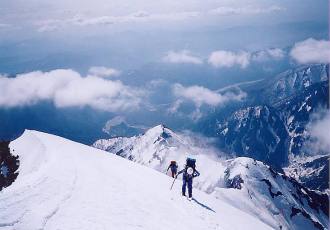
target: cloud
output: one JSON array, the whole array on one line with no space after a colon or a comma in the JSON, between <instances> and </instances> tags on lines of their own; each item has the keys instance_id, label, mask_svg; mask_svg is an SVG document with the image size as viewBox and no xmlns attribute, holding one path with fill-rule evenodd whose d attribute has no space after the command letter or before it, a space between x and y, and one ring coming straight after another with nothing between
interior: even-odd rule
<instances>
[{"instance_id":1,"label":"cloud","mask_svg":"<svg viewBox=\"0 0 330 230\"><path fill-rule=\"evenodd\" d=\"M278 48L271 48L273 49L268 49L255 52L248 52L244 51L236 52L221 50L215 51L211 53L208 59L208 63L215 67L216 68L229 67L238 66L241 68L246 68L252 62L263 62L273 60L280 60L284 58L286 54L282 49Z\"/></svg>"},{"instance_id":2,"label":"cloud","mask_svg":"<svg viewBox=\"0 0 330 230\"><path fill-rule=\"evenodd\" d=\"M256 52L251 55L252 60L255 61L264 62L262 61L276 60L280 60L284 58L286 54L287 53L283 50L278 48L274 48L272 49L268 49Z\"/></svg>"},{"instance_id":3,"label":"cloud","mask_svg":"<svg viewBox=\"0 0 330 230\"><path fill-rule=\"evenodd\" d=\"M165 57L163 57L163 61L165 62L172 63L177 63L196 64L202 64L203 62L201 58L192 55L190 51L186 50L184 50L177 52L173 51L169 51Z\"/></svg>"},{"instance_id":4,"label":"cloud","mask_svg":"<svg viewBox=\"0 0 330 230\"><path fill-rule=\"evenodd\" d=\"M330 127L330 111L326 110L328 111L323 111L317 114L314 118L315 120L310 123L307 129L310 133L311 139L307 145L309 150L313 150L315 154L324 153L330 153L330 137L329 133Z\"/></svg>"},{"instance_id":5,"label":"cloud","mask_svg":"<svg viewBox=\"0 0 330 230\"><path fill-rule=\"evenodd\" d=\"M89 74L101 77L116 77L120 75L122 73L118 70L113 68L111 68L100 66L94 66L90 68L88 72L89 72Z\"/></svg>"},{"instance_id":6,"label":"cloud","mask_svg":"<svg viewBox=\"0 0 330 230\"><path fill-rule=\"evenodd\" d=\"M52 19L42 20L35 23L38 28L38 32L47 32L57 30L69 26L107 26L116 24L127 23L149 22L160 21L179 21L197 17L201 15L201 12L194 11L180 12L171 13L155 14L151 14L147 12L143 11L138 11L133 13L119 16L107 15L98 16L90 17L84 15L78 14L71 18L63 19Z\"/></svg>"},{"instance_id":7,"label":"cloud","mask_svg":"<svg viewBox=\"0 0 330 230\"><path fill-rule=\"evenodd\" d=\"M235 7L224 6L209 10L199 6L193 10L188 10L185 6L177 11L173 11L173 8L166 12L153 13L155 10L147 11L137 11L120 15L121 14L107 14L103 10L104 14L91 14L94 16L78 13L80 11L72 11L77 13L72 17L66 18L54 17L58 19L46 19L38 21L36 23L39 32L48 32L71 26L107 26L116 24L129 23L154 22L157 21L182 21L197 18L206 18L212 16L248 15L254 15L278 12L285 10L285 8L274 5L266 8L262 8L257 6ZM173 4L178 6L178 3Z\"/></svg>"},{"instance_id":8,"label":"cloud","mask_svg":"<svg viewBox=\"0 0 330 230\"><path fill-rule=\"evenodd\" d=\"M278 12L283 11L286 9L285 8L274 5L267 8L263 8L250 6L244 7L226 7L228 6L219 7L215 9L209 11L210 14L217 15L225 16L232 15L249 15L264 14Z\"/></svg>"},{"instance_id":9,"label":"cloud","mask_svg":"<svg viewBox=\"0 0 330 230\"><path fill-rule=\"evenodd\" d=\"M290 52L290 56L298 63L301 64L322 63L329 63L330 61L330 42L326 40L316 40L312 38L309 38L309 39L296 43Z\"/></svg>"},{"instance_id":10,"label":"cloud","mask_svg":"<svg viewBox=\"0 0 330 230\"><path fill-rule=\"evenodd\" d=\"M239 65L241 68L245 68L250 64L250 60L251 54L243 51L236 53L230 51L218 50L220 51L216 51L212 52L210 56L209 55L208 63L217 68L226 67L231 67L235 65Z\"/></svg>"},{"instance_id":11,"label":"cloud","mask_svg":"<svg viewBox=\"0 0 330 230\"><path fill-rule=\"evenodd\" d=\"M197 106L195 107L200 107L205 104L205 105L214 106L218 106L222 104L226 103L230 101L239 101L243 99L246 95L245 93L241 91L237 94L232 93L230 92L223 94L217 93L207 88L200 86L193 86L185 87L180 84L174 84L172 88L174 94L177 98L191 101Z\"/></svg>"},{"instance_id":12,"label":"cloud","mask_svg":"<svg viewBox=\"0 0 330 230\"><path fill-rule=\"evenodd\" d=\"M52 101L58 107L71 107L76 106L80 107L89 106L97 109L115 112L116 111L137 109L140 105L144 92L125 85L119 81L113 81L93 76L82 77L79 73L69 69L59 69L46 72L37 71L18 75L14 78L0 77L0 107L10 107L25 106L35 104L41 101Z\"/></svg>"}]
</instances>

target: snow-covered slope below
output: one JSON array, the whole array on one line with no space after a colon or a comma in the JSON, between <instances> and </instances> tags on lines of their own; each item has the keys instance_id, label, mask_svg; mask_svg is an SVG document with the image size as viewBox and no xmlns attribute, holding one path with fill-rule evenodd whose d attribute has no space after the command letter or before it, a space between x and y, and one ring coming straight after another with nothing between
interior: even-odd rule
<instances>
[{"instance_id":1,"label":"snow-covered slope below","mask_svg":"<svg viewBox=\"0 0 330 230\"><path fill-rule=\"evenodd\" d=\"M226 160L218 158L207 149L191 146L184 135L178 134L163 126L157 126L147 131L144 135L137 136L130 138L115 138L107 140L99 140L93 146L103 149L162 172L164 172L171 160L177 160L182 169L185 159L189 155L197 159L197 168L201 175L194 180L195 187L208 193L213 196L230 204L259 219L275 229L325 229L328 225L328 197L324 194L318 194L307 189L302 186L293 179L289 178L282 174L276 172L266 165L250 158L241 157L230 160Z\"/></svg>"},{"instance_id":2,"label":"snow-covered slope below","mask_svg":"<svg viewBox=\"0 0 330 230\"><path fill-rule=\"evenodd\" d=\"M169 177L156 171L127 160L112 154L55 136L35 131L25 131L22 136L10 144L11 150L18 154L20 162L18 177L12 185L2 190L0 194L0 230L7 230L66 229L92 230L105 229L166 229L170 229L174 226L178 229L232 229L273 229L268 225L262 222L255 216L248 214L224 200L197 190L194 191L195 200L190 202L180 195L180 183L175 184L173 190L169 189L172 181Z\"/></svg>"}]
</instances>

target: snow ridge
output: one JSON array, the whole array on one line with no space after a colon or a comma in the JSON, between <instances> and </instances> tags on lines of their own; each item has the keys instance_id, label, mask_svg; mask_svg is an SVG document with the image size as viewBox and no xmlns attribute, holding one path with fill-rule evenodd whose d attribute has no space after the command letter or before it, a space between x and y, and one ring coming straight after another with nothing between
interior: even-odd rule
<instances>
[{"instance_id":1,"label":"snow ridge","mask_svg":"<svg viewBox=\"0 0 330 230\"><path fill-rule=\"evenodd\" d=\"M228 203L198 190L194 191L195 200L189 201L180 195L180 182L176 183L171 191L169 188L172 181L170 177L144 166L132 162L112 154L55 136L35 131L25 131L21 137L10 143L10 148L18 155L20 160L19 175L14 183L1 191L0 202L0 230L32 230L41 229L45 230L66 229L94 230L105 229L143 229L150 230L157 229L164 230L173 227L173 223L180 229L217 229L221 230L242 229L273 229L268 225L262 222L256 217L244 212ZM241 221L236 221L238 216Z\"/></svg>"}]
</instances>

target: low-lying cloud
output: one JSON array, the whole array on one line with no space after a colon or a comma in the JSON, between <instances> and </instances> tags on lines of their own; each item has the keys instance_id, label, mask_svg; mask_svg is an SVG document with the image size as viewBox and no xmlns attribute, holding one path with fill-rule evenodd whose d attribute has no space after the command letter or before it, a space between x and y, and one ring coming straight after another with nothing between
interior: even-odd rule
<instances>
[{"instance_id":1,"label":"low-lying cloud","mask_svg":"<svg viewBox=\"0 0 330 230\"><path fill-rule=\"evenodd\" d=\"M116 77L120 75L122 73L118 70L113 68L110 68L102 66L94 66L90 68L88 72L89 72L89 74L101 77Z\"/></svg>"},{"instance_id":2,"label":"low-lying cloud","mask_svg":"<svg viewBox=\"0 0 330 230\"><path fill-rule=\"evenodd\" d=\"M251 55L247 52L242 51L237 53L229 51L219 50L220 51L216 51L212 52L210 56L209 55L208 63L217 68L226 67L231 67L237 65L241 67L242 68L246 68L249 64Z\"/></svg>"},{"instance_id":3,"label":"low-lying cloud","mask_svg":"<svg viewBox=\"0 0 330 230\"><path fill-rule=\"evenodd\" d=\"M204 104L212 106L218 106L222 104L226 103L229 101L239 101L245 98L247 94L241 91L240 92L236 94L231 92L227 92L223 94L221 94L204 87L195 85L186 87L180 84L174 84L173 87L173 92L176 97L183 99L192 101L198 107L202 106Z\"/></svg>"},{"instance_id":4,"label":"low-lying cloud","mask_svg":"<svg viewBox=\"0 0 330 230\"><path fill-rule=\"evenodd\" d=\"M330 153L330 137L329 133L330 127L330 112L328 109L327 111L323 111L314 116L314 121L312 121L308 128L309 134L310 132L311 139L307 145L308 147L308 152L313 151L314 154L326 153Z\"/></svg>"},{"instance_id":5,"label":"low-lying cloud","mask_svg":"<svg viewBox=\"0 0 330 230\"><path fill-rule=\"evenodd\" d=\"M264 62L274 60L279 60L283 59L286 55L286 52L279 48L270 48L272 49L260 50L262 51L252 52L242 51L236 52L221 50L215 51L211 53L208 59L208 63L211 65L216 68L231 67L238 66L243 69L250 65L253 62Z\"/></svg>"},{"instance_id":6,"label":"low-lying cloud","mask_svg":"<svg viewBox=\"0 0 330 230\"><path fill-rule=\"evenodd\" d=\"M53 71L45 72L37 71L18 75L14 78L4 77L0 77L0 107L10 107L25 106L35 104L41 101L52 101L56 107L71 107L76 106L80 107L89 106L93 108L112 112L126 110L130 110L139 108L144 92L130 87L119 81L114 81L94 76L83 77L76 71L68 69L58 69Z\"/></svg>"},{"instance_id":7,"label":"low-lying cloud","mask_svg":"<svg viewBox=\"0 0 330 230\"><path fill-rule=\"evenodd\" d=\"M172 63L176 63L193 64L201 64L203 63L202 59L196 56L192 55L190 51L188 50L184 50L176 52L174 51L169 51L163 59L164 62Z\"/></svg>"},{"instance_id":8,"label":"low-lying cloud","mask_svg":"<svg viewBox=\"0 0 330 230\"><path fill-rule=\"evenodd\" d=\"M292 49L290 53L290 55L297 63L302 64L324 63L329 63L330 61L330 42L327 40L316 40L312 38L309 38L309 39L296 43Z\"/></svg>"},{"instance_id":9,"label":"low-lying cloud","mask_svg":"<svg viewBox=\"0 0 330 230\"><path fill-rule=\"evenodd\" d=\"M172 90L174 95L177 99L172 108L170 108L170 112L174 113L175 111L179 109L181 105L184 101L188 101L193 102L196 108L195 112L192 114L192 118L198 120L202 115L200 110L201 106L205 105L214 107L223 105L231 101L241 101L246 97L246 93L242 91L237 92L239 93L228 92L221 94L204 87L195 85L186 87L180 84L173 84Z\"/></svg>"},{"instance_id":10,"label":"low-lying cloud","mask_svg":"<svg viewBox=\"0 0 330 230\"><path fill-rule=\"evenodd\" d=\"M283 59L286 55L286 52L279 48L271 48L273 49L268 49L256 52L251 55L251 59L254 61L258 61L260 62L272 60L279 60Z\"/></svg>"}]
</instances>

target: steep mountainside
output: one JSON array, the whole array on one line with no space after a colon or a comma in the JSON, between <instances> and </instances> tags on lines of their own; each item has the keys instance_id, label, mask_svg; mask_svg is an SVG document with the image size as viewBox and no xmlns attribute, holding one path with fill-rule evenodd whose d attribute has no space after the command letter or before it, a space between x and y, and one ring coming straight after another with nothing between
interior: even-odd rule
<instances>
[{"instance_id":1,"label":"steep mountainside","mask_svg":"<svg viewBox=\"0 0 330 230\"><path fill-rule=\"evenodd\" d=\"M279 168L287 163L288 158L286 153L288 142L288 133L281 117L277 110L268 106L257 106L255 107L249 107L245 109L238 110L223 123L219 123L217 129L220 145L221 147L238 156L247 156L267 163Z\"/></svg>"},{"instance_id":2,"label":"steep mountainside","mask_svg":"<svg viewBox=\"0 0 330 230\"><path fill-rule=\"evenodd\" d=\"M326 108L328 104L329 100L329 81L323 81L325 82L316 83L312 85L300 93L279 102L274 105L277 110L281 112L281 115L284 121L290 136L290 142L288 152L289 158L292 158L304 152L308 151L308 149L301 149L304 147L304 143L310 138L310 134L308 133L307 126L311 120L312 115L322 108ZM319 153L310 152L306 152L314 155Z\"/></svg>"},{"instance_id":3,"label":"steep mountainside","mask_svg":"<svg viewBox=\"0 0 330 230\"><path fill-rule=\"evenodd\" d=\"M288 70L276 76L272 79L269 79L259 82L253 86L251 85L245 88L245 90L249 91L252 96L257 103L273 104L277 102L287 98L298 93L299 94L310 86L316 83L326 81L328 80L329 69L329 65L320 64L311 65L303 66Z\"/></svg>"}]
</instances>

